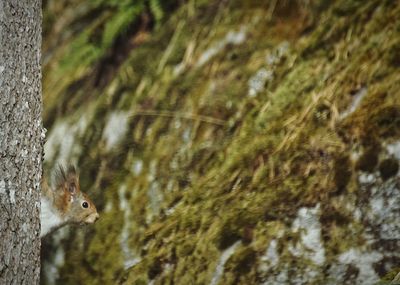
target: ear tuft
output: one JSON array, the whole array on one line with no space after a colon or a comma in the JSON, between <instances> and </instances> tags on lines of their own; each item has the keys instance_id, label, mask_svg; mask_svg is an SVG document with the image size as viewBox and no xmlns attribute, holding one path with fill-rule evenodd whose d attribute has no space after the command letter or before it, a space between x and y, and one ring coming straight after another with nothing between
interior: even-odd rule
<instances>
[{"instance_id":1,"label":"ear tuft","mask_svg":"<svg viewBox=\"0 0 400 285\"><path fill-rule=\"evenodd\" d=\"M77 172L75 167L73 165L69 165L67 171L68 177L75 177L77 176Z\"/></svg>"},{"instance_id":2,"label":"ear tuft","mask_svg":"<svg viewBox=\"0 0 400 285\"><path fill-rule=\"evenodd\" d=\"M60 189L65 184L67 180L67 176L65 170L63 166L59 164L57 168L54 173L54 185L56 189Z\"/></svg>"},{"instance_id":3,"label":"ear tuft","mask_svg":"<svg viewBox=\"0 0 400 285\"><path fill-rule=\"evenodd\" d=\"M69 181L68 188L69 193L73 195L76 194L76 189L77 189L76 185L74 181L71 181L70 183Z\"/></svg>"},{"instance_id":4,"label":"ear tuft","mask_svg":"<svg viewBox=\"0 0 400 285\"><path fill-rule=\"evenodd\" d=\"M61 165L57 165L59 166L55 172L54 180L56 189L64 189L64 191L68 191L71 195L77 194L75 193L79 190L78 188L79 180L77 172L75 167L71 165L66 169Z\"/></svg>"}]
</instances>

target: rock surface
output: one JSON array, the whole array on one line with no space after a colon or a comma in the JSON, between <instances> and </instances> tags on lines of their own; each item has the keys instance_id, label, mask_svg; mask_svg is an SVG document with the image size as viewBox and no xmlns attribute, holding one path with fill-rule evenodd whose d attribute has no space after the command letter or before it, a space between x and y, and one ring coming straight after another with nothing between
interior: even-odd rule
<instances>
[{"instance_id":1,"label":"rock surface","mask_svg":"<svg viewBox=\"0 0 400 285\"><path fill-rule=\"evenodd\" d=\"M46 150L48 167L66 159L77 163L81 171L82 188L91 195L97 204L101 217L99 223L85 229L70 228L47 240L45 244L43 284L372 284L390 282L399 271L400 213L400 93L400 5L395 1L293 1L290 6L284 1L189 1L185 3L170 1L143 1L143 6L118 2L76 0L72 6L66 1L47 1L46 10L44 91L45 95L45 121L50 132Z\"/></svg>"}]
</instances>

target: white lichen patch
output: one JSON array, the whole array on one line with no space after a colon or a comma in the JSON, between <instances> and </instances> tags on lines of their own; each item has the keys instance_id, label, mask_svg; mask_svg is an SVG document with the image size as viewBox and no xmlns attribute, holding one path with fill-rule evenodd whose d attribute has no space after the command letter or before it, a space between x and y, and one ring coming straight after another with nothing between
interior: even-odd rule
<instances>
[{"instance_id":1,"label":"white lichen patch","mask_svg":"<svg viewBox=\"0 0 400 285\"><path fill-rule=\"evenodd\" d=\"M400 238L400 222L398 218L400 215L400 198L398 194L400 190L398 184L398 178L394 177L384 182L375 174L369 174L361 173L358 178L360 184L360 190L366 198L360 202L358 206L354 207L353 214L359 216L358 220L364 224L364 234L363 238L365 242L363 246L358 245L351 248L337 257L337 262L333 263L329 271L329 282L326 284L336 284L339 282L346 284L372 285L379 281L379 277L375 269L377 263L389 270L394 266L389 260L393 258L399 258L399 254L393 250L393 242L397 242Z\"/></svg>"},{"instance_id":2,"label":"white lichen patch","mask_svg":"<svg viewBox=\"0 0 400 285\"><path fill-rule=\"evenodd\" d=\"M51 256L51 260L48 260L42 264L44 270L43 270L46 282L46 284L52 285L58 283L56 282L60 275L59 270L65 263L65 253L64 249L61 245L62 241L67 237L69 233L69 229L67 226L56 231L52 236L53 243L56 249L54 255Z\"/></svg>"},{"instance_id":3,"label":"white lichen patch","mask_svg":"<svg viewBox=\"0 0 400 285\"><path fill-rule=\"evenodd\" d=\"M338 258L339 264L334 266L330 272L335 275L331 276L336 280L340 280L347 281L343 279L345 279L346 265L351 265L358 269L358 274L355 281L354 285L370 285L374 284L379 280L379 276L375 272L373 265L377 262L381 260L383 256L380 252L374 251L364 251L355 248L351 248L351 249L341 254Z\"/></svg>"},{"instance_id":4,"label":"white lichen patch","mask_svg":"<svg viewBox=\"0 0 400 285\"><path fill-rule=\"evenodd\" d=\"M313 266L309 266L306 270L302 271L299 270L294 273L290 278L290 283L293 284L302 284L306 285L315 280L316 280L320 272L319 268L314 268Z\"/></svg>"},{"instance_id":5,"label":"white lichen patch","mask_svg":"<svg viewBox=\"0 0 400 285\"><path fill-rule=\"evenodd\" d=\"M120 210L124 212L126 215L127 211L129 215L130 209L129 204L129 200L127 200L126 195L126 184L125 186L124 184L120 186L118 190L119 206Z\"/></svg>"},{"instance_id":6,"label":"white lichen patch","mask_svg":"<svg viewBox=\"0 0 400 285\"><path fill-rule=\"evenodd\" d=\"M262 285L279 285L294 284L299 285L314 284L318 283L313 282L319 274L318 270L311 267L307 268L307 270L299 270L296 268L294 268L287 264L286 264L275 274L271 274L263 281Z\"/></svg>"},{"instance_id":7,"label":"white lichen patch","mask_svg":"<svg viewBox=\"0 0 400 285\"><path fill-rule=\"evenodd\" d=\"M267 55L265 59L265 66L261 67L253 76L251 76L248 82L248 97L254 97L264 90L266 84L274 79L274 72L277 66L288 53L289 49L289 43L285 41L276 47L277 48Z\"/></svg>"},{"instance_id":8,"label":"white lichen patch","mask_svg":"<svg viewBox=\"0 0 400 285\"><path fill-rule=\"evenodd\" d=\"M191 128L185 128L182 134L182 139L184 143L189 143L191 140L191 130L192 132Z\"/></svg>"},{"instance_id":9,"label":"white lichen patch","mask_svg":"<svg viewBox=\"0 0 400 285\"><path fill-rule=\"evenodd\" d=\"M113 209L114 208L113 203L112 201L107 201L107 202L104 208L104 212L107 213L111 212Z\"/></svg>"},{"instance_id":10,"label":"white lichen patch","mask_svg":"<svg viewBox=\"0 0 400 285\"><path fill-rule=\"evenodd\" d=\"M6 184L4 180L0 180L0 194L6 194Z\"/></svg>"},{"instance_id":11,"label":"white lichen patch","mask_svg":"<svg viewBox=\"0 0 400 285\"><path fill-rule=\"evenodd\" d=\"M16 202L15 197L15 189L11 187L9 190L10 203L13 204L17 203Z\"/></svg>"},{"instance_id":12,"label":"white lichen patch","mask_svg":"<svg viewBox=\"0 0 400 285\"><path fill-rule=\"evenodd\" d=\"M241 241L237 241L232 245L228 248L223 251L219 259L215 270L213 274L213 276L210 282L210 285L217 285L224 272L225 266L225 265L228 260L234 253L238 247L241 243Z\"/></svg>"},{"instance_id":13,"label":"white lichen patch","mask_svg":"<svg viewBox=\"0 0 400 285\"><path fill-rule=\"evenodd\" d=\"M130 219L131 211L130 204L126 194L128 190L127 186L124 184L119 187L118 191L119 205L120 209L123 213L124 217L124 221L123 226L120 237L120 246L124 261L123 260L123 264L125 269L129 268L140 262L141 258L133 253L128 243L131 229L131 217Z\"/></svg>"},{"instance_id":14,"label":"white lichen patch","mask_svg":"<svg viewBox=\"0 0 400 285\"><path fill-rule=\"evenodd\" d=\"M264 67L260 69L249 79L248 84L248 96L250 97L254 97L263 90L267 81L269 81L273 80L274 76L273 71Z\"/></svg>"},{"instance_id":15,"label":"white lichen patch","mask_svg":"<svg viewBox=\"0 0 400 285\"><path fill-rule=\"evenodd\" d=\"M179 206L183 204L181 201L177 203L173 206L165 210L166 217L167 216L169 216L173 214Z\"/></svg>"},{"instance_id":16,"label":"white lichen patch","mask_svg":"<svg viewBox=\"0 0 400 285\"><path fill-rule=\"evenodd\" d=\"M304 284L302 283L297 283L293 282L292 284L292 279L290 276L290 269L289 265L285 265L276 275L269 276L266 281L265 281L261 284L266 285L277 285L296 284Z\"/></svg>"},{"instance_id":17,"label":"white lichen patch","mask_svg":"<svg viewBox=\"0 0 400 285\"><path fill-rule=\"evenodd\" d=\"M59 276L59 272L57 267L51 263L45 262L46 263L42 264L43 270L45 277L46 283L51 285L56 284L56 281Z\"/></svg>"},{"instance_id":18,"label":"white lichen patch","mask_svg":"<svg viewBox=\"0 0 400 285\"><path fill-rule=\"evenodd\" d=\"M4 73L5 67L0 65L0 75L2 75L3 71ZM0 86L3 86L3 76L0 76Z\"/></svg>"},{"instance_id":19,"label":"white lichen patch","mask_svg":"<svg viewBox=\"0 0 400 285\"><path fill-rule=\"evenodd\" d=\"M260 264L260 268L259 268L262 272L266 272L270 269L273 268L278 265L279 261L278 246L278 241L274 238L269 244L268 248L267 248L265 253L260 259L262 263Z\"/></svg>"},{"instance_id":20,"label":"white lichen patch","mask_svg":"<svg viewBox=\"0 0 400 285\"><path fill-rule=\"evenodd\" d=\"M47 137L47 141L45 145L45 161L63 164L76 163L76 160L81 153L82 148L79 142L79 140L85 133L92 115L92 112L87 112L81 116L57 121L52 128L52 130Z\"/></svg>"},{"instance_id":21,"label":"white lichen patch","mask_svg":"<svg viewBox=\"0 0 400 285\"><path fill-rule=\"evenodd\" d=\"M287 266L283 267L278 273L278 274L270 276L261 284L263 285L280 285L291 284L289 283L290 281L289 274Z\"/></svg>"},{"instance_id":22,"label":"white lichen patch","mask_svg":"<svg viewBox=\"0 0 400 285\"><path fill-rule=\"evenodd\" d=\"M304 207L299 209L298 214L292 225L292 231L296 233L300 233L300 241L295 244L289 244L289 251L295 256L302 256L307 258L314 262L316 265L320 265L324 264L325 260L325 250L321 238L321 225L319 219L319 209L320 207L318 203L314 208L308 208Z\"/></svg>"},{"instance_id":23,"label":"white lichen patch","mask_svg":"<svg viewBox=\"0 0 400 285\"><path fill-rule=\"evenodd\" d=\"M353 95L353 99L349 107L341 114L340 113L340 118L343 119L352 114L358 107L362 101L362 100L368 92L368 88L366 87L362 87Z\"/></svg>"},{"instance_id":24,"label":"white lichen patch","mask_svg":"<svg viewBox=\"0 0 400 285\"><path fill-rule=\"evenodd\" d=\"M56 253L54 257L54 262L57 267L61 267L65 262L65 253L63 248L61 247L57 247Z\"/></svg>"},{"instance_id":25,"label":"white lichen patch","mask_svg":"<svg viewBox=\"0 0 400 285\"><path fill-rule=\"evenodd\" d=\"M400 140L390 144L389 143L386 147L386 151L387 149L388 154L396 158L396 159L400 160Z\"/></svg>"},{"instance_id":26,"label":"white lichen patch","mask_svg":"<svg viewBox=\"0 0 400 285\"><path fill-rule=\"evenodd\" d=\"M41 135L40 136L43 141L44 141L46 137L47 129L46 128L42 128L41 131Z\"/></svg>"},{"instance_id":27,"label":"white lichen patch","mask_svg":"<svg viewBox=\"0 0 400 285\"><path fill-rule=\"evenodd\" d=\"M264 254L260 257L260 261L258 266L258 270L260 274L260 276L264 276L267 277L271 275L270 271L276 269L279 265L280 260L280 256L278 250L279 242L280 238L282 238L285 232L283 229L279 229L275 234L273 239L269 242L267 246Z\"/></svg>"},{"instance_id":28,"label":"white lichen patch","mask_svg":"<svg viewBox=\"0 0 400 285\"><path fill-rule=\"evenodd\" d=\"M159 183L155 181L153 181L150 185L147 194L150 202L149 206L151 211L149 218L151 220L153 216L155 216L159 214L161 208L161 204L164 200L164 196L160 189Z\"/></svg>"},{"instance_id":29,"label":"white lichen patch","mask_svg":"<svg viewBox=\"0 0 400 285\"><path fill-rule=\"evenodd\" d=\"M75 135L72 131L73 127L65 121L59 121L53 126L52 130L47 139L45 146L45 161L57 161L61 163L66 162L67 158L72 156L73 150L75 146L75 153L78 152L76 148L76 144L74 144L75 140ZM58 152L58 158L56 156Z\"/></svg>"},{"instance_id":30,"label":"white lichen patch","mask_svg":"<svg viewBox=\"0 0 400 285\"><path fill-rule=\"evenodd\" d=\"M135 176L139 176L142 172L143 168L143 160L137 159L139 160L135 160L132 165L131 170Z\"/></svg>"},{"instance_id":31,"label":"white lichen patch","mask_svg":"<svg viewBox=\"0 0 400 285\"><path fill-rule=\"evenodd\" d=\"M243 27L238 31L232 31L228 32L224 38L207 49L202 53L198 61L197 62L196 67L200 67L206 63L212 58L226 48L226 46L231 45L238 45L243 43L246 39L246 31L245 27Z\"/></svg>"},{"instance_id":32,"label":"white lichen patch","mask_svg":"<svg viewBox=\"0 0 400 285\"><path fill-rule=\"evenodd\" d=\"M281 43L280 43L273 52L267 55L265 61L267 65L272 66L279 64L282 60L289 52L289 46L290 48L289 42L285 41Z\"/></svg>"},{"instance_id":33,"label":"white lichen patch","mask_svg":"<svg viewBox=\"0 0 400 285\"><path fill-rule=\"evenodd\" d=\"M299 235L298 241L294 243L290 241L287 245L288 252L299 260L299 264L307 263L307 270L293 264L289 265L281 258L278 250L279 244L279 240L287 231L279 232L270 242L264 255L260 258L259 271L260 275L263 276L263 284L267 285L284 284L309 284L321 277L321 268L325 263L325 249L322 241L320 217L320 205L318 204L314 207L310 208L304 207L299 209L296 218L295 218L289 231Z\"/></svg>"},{"instance_id":34,"label":"white lichen patch","mask_svg":"<svg viewBox=\"0 0 400 285\"><path fill-rule=\"evenodd\" d=\"M153 218L159 214L161 209L161 205L164 200L164 194L160 187L159 183L157 181L157 162L158 161L154 160L149 163L147 178L149 185L147 188L147 196L149 202L147 206L150 211L147 211L146 220L149 224L153 219Z\"/></svg>"},{"instance_id":35,"label":"white lichen patch","mask_svg":"<svg viewBox=\"0 0 400 285\"><path fill-rule=\"evenodd\" d=\"M376 175L372 173L368 173L362 172L364 173L360 173L359 177L358 175L358 180L360 184L372 184L376 182Z\"/></svg>"},{"instance_id":36,"label":"white lichen patch","mask_svg":"<svg viewBox=\"0 0 400 285\"><path fill-rule=\"evenodd\" d=\"M106 124L104 128L102 136L105 141L106 149L110 150L118 144L122 140L126 133L128 129L128 125L130 116L130 113L125 111L116 111L111 113L108 117Z\"/></svg>"},{"instance_id":37,"label":"white lichen patch","mask_svg":"<svg viewBox=\"0 0 400 285\"><path fill-rule=\"evenodd\" d=\"M379 187L371 187L371 196L367 210L367 218L370 224L376 229L378 229L379 238L383 240L400 240L400 197L399 193L400 191L395 180L390 180Z\"/></svg>"}]
</instances>

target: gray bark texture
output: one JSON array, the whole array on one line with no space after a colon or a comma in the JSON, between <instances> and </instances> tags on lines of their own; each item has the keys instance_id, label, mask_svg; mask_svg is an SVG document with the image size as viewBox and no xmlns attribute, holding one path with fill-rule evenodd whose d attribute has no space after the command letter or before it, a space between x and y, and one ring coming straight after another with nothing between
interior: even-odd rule
<instances>
[{"instance_id":1,"label":"gray bark texture","mask_svg":"<svg viewBox=\"0 0 400 285\"><path fill-rule=\"evenodd\" d=\"M40 271L40 225L39 221L40 205L40 182L42 174L42 168L43 132L41 114L42 110L41 91L41 25L42 17L40 0L0 0L0 284L38 284Z\"/></svg>"}]
</instances>

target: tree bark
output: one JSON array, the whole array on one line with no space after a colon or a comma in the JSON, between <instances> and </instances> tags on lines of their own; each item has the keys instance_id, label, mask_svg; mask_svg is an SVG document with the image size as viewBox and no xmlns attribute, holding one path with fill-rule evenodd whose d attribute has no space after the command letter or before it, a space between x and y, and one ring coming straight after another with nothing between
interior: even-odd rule
<instances>
[{"instance_id":1,"label":"tree bark","mask_svg":"<svg viewBox=\"0 0 400 285\"><path fill-rule=\"evenodd\" d=\"M40 225L39 221L40 205L40 182L42 174L43 131L41 115L42 111L41 90L41 24L42 20L40 0L0 0L0 284L38 284L40 269Z\"/></svg>"}]
</instances>

